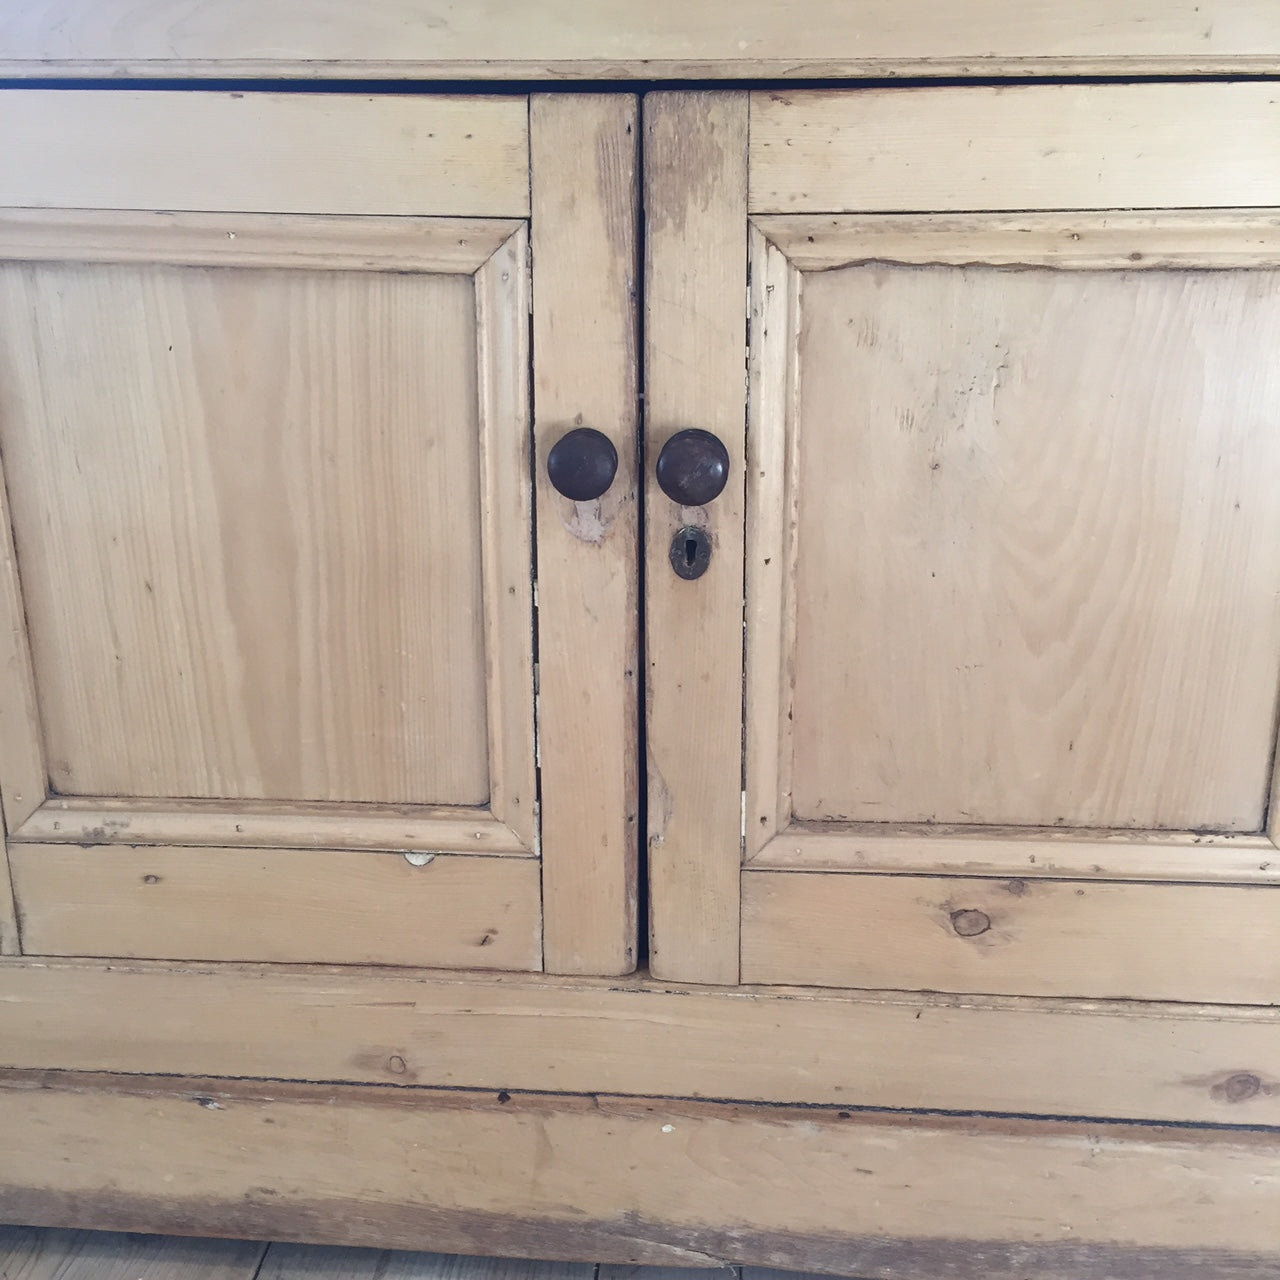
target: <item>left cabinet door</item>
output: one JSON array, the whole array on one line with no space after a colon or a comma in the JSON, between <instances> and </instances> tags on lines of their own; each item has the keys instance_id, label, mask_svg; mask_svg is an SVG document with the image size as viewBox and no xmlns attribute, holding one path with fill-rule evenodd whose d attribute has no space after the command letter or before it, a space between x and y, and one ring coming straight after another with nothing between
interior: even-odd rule
<instances>
[{"instance_id":1,"label":"left cabinet door","mask_svg":"<svg viewBox=\"0 0 1280 1280\"><path fill-rule=\"evenodd\" d=\"M543 907L535 688L534 490L530 362L531 105L529 98L12 90L0 97L0 432L4 474L0 775L13 903L5 950L22 954L381 964L534 970L543 968ZM555 878L593 850L557 848ZM625 755L623 722L601 751Z\"/></svg>"}]
</instances>

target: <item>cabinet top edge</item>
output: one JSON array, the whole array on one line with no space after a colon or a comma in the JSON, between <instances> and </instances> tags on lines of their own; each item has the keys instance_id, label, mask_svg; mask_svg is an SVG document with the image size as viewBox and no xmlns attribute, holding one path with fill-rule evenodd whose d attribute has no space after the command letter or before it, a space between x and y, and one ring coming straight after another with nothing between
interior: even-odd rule
<instances>
[{"instance_id":1,"label":"cabinet top edge","mask_svg":"<svg viewBox=\"0 0 1280 1280\"><path fill-rule=\"evenodd\" d=\"M942 8L928 0L809 0L802 15L771 0L734 0L691 8L680 0L651 0L641 7L618 0L530 0L518 7L491 0L461 7L444 0L369 0L358 8L327 0L209 0L198 7L176 0L50 0L0 16L0 77L19 80L69 77L356 80L533 81L823 80L1115 76L1280 76L1280 2L1271 0L1082 0L1073 5L1027 4L1022 0L957 0Z\"/></svg>"}]
</instances>

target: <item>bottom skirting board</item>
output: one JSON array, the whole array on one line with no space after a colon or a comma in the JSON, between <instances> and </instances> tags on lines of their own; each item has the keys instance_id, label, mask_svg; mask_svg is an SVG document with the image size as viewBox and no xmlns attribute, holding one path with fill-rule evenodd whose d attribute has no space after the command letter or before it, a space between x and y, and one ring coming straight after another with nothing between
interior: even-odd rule
<instances>
[{"instance_id":1,"label":"bottom skirting board","mask_svg":"<svg viewBox=\"0 0 1280 1280\"><path fill-rule=\"evenodd\" d=\"M1280 1132L926 1116L795 1107L589 1096L11 1071L0 1074L0 1221L567 1259L682 1265L747 1263L903 1280L1076 1280L1159 1275L1163 1280L1261 1280L1280 1271Z\"/></svg>"}]
</instances>

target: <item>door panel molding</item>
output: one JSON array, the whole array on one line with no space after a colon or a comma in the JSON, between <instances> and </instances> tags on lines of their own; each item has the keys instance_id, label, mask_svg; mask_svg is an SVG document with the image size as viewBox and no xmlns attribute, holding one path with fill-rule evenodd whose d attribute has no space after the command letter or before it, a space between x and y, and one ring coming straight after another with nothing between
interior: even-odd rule
<instances>
[{"instance_id":1,"label":"door panel molding","mask_svg":"<svg viewBox=\"0 0 1280 1280\"><path fill-rule=\"evenodd\" d=\"M1224 269L1273 268L1280 259L1280 218L1263 210L1219 214L1174 210L1155 214L1114 211L1030 214L788 216L752 218L751 422L748 485L746 710L746 865L763 870L952 873L1030 877L1072 875L1092 879L1273 883L1280 879L1280 861L1271 835L1186 831L1077 830L1050 827L799 821L793 817L790 795L797 495L798 390L802 292L807 273L860 264L1035 266L1077 270Z\"/></svg>"},{"instance_id":2,"label":"door panel molding","mask_svg":"<svg viewBox=\"0 0 1280 1280\"><path fill-rule=\"evenodd\" d=\"M54 794L46 781L39 717L16 560L11 550L4 560L3 627L11 652L4 666L4 804L10 843L65 841L324 847L350 838L352 847L470 851L537 855L533 687L532 516L527 451L529 438L527 233L522 222L411 218L297 218L242 215L145 215L79 211L50 219L41 236L30 235L31 213L16 221L0 216L0 259L39 262L156 262L174 264L469 274L474 280L477 354L482 580L490 800L486 806L396 805L76 796Z\"/></svg>"},{"instance_id":3,"label":"door panel molding","mask_svg":"<svg viewBox=\"0 0 1280 1280\"><path fill-rule=\"evenodd\" d=\"M524 857L535 856L522 837L492 814L469 806L392 806L205 800L144 801L135 798L52 797L48 798L9 840L11 844L32 843L101 844L353 849L432 852L444 850Z\"/></svg>"},{"instance_id":4,"label":"door panel molding","mask_svg":"<svg viewBox=\"0 0 1280 1280\"><path fill-rule=\"evenodd\" d=\"M499 218L387 217L326 215L0 208L0 261L52 261L109 264L220 266L278 269L417 272L474 275L523 225L520 220Z\"/></svg>"},{"instance_id":5,"label":"door panel molding","mask_svg":"<svg viewBox=\"0 0 1280 1280\"><path fill-rule=\"evenodd\" d=\"M489 813L515 833L527 850L538 853L538 829L536 767L537 751L534 697L533 496L528 467L530 440L529 370L531 355L528 233L523 225L500 245L475 274L479 396L482 573L490 782Z\"/></svg>"}]
</instances>

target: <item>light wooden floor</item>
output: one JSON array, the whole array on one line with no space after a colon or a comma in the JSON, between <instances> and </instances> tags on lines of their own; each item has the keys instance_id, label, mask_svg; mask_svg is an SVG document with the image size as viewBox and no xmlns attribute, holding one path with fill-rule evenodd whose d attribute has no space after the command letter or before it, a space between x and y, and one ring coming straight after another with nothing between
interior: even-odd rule
<instances>
[{"instance_id":1,"label":"light wooden floor","mask_svg":"<svg viewBox=\"0 0 1280 1280\"><path fill-rule=\"evenodd\" d=\"M801 1274L754 1267L694 1270L603 1264L535 1261L254 1242L215 1240L0 1226L0 1280L714 1280L718 1277L733 1277L737 1280L811 1280Z\"/></svg>"}]
</instances>

